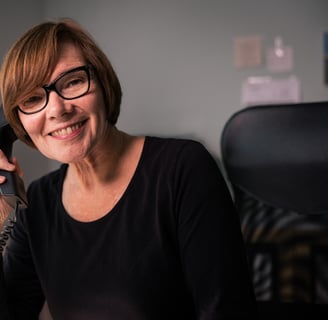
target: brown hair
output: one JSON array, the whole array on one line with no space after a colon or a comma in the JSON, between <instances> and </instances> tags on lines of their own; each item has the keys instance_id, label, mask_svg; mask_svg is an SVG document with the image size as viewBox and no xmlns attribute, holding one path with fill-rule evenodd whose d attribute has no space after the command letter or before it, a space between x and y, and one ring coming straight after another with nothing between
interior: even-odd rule
<instances>
[{"instance_id":1,"label":"brown hair","mask_svg":"<svg viewBox=\"0 0 328 320\"><path fill-rule=\"evenodd\" d=\"M81 51L86 63L92 65L94 71L99 83L102 87L105 105L108 107L107 118L112 125L115 125L119 116L122 94L120 83L114 70L109 60L105 54L86 31L82 29L80 25L71 19L60 19L62 20L44 22L33 27L24 34L16 41L8 52L5 58L0 71L0 92L2 97L4 112L6 117L19 139L31 146L35 147L33 143L27 134L18 116L17 104L18 100L26 95L37 87L44 85L51 75L57 61L59 46L61 43L69 41L76 45Z\"/></svg>"}]
</instances>

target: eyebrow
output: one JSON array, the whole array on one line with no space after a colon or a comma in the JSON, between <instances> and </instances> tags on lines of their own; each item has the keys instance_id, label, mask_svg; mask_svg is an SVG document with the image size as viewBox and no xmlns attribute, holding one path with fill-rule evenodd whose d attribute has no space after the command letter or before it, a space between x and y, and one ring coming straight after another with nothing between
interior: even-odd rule
<instances>
[{"instance_id":1,"label":"eyebrow","mask_svg":"<svg viewBox=\"0 0 328 320\"><path fill-rule=\"evenodd\" d=\"M43 85L42 86L42 87L46 87L50 86L60 78L67 73L76 69L83 67L85 65L81 64L83 65L76 66L61 72L61 73L58 74L54 80L50 82Z\"/></svg>"}]
</instances>

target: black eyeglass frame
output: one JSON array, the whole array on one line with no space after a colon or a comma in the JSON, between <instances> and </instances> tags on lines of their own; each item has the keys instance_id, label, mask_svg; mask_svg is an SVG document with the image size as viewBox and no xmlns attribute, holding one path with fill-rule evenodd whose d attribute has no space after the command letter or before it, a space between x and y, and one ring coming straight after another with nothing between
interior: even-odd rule
<instances>
[{"instance_id":1,"label":"black eyeglass frame","mask_svg":"<svg viewBox=\"0 0 328 320\"><path fill-rule=\"evenodd\" d=\"M43 110L47 107L49 100L49 93L52 91L57 92L58 96L65 100L73 100L81 97L88 93L90 89L90 84L91 80L90 69L93 67L90 65L84 65L66 71L58 76L53 82L48 85L45 85L41 87L41 88L45 90L46 94L46 98L45 105L41 108L35 111L30 112L22 110L17 104L17 109L24 114L29 115L37 113ZM77 96L75 96L71 98L67 98L65 97L57 90L56 85L58 81L68 74L73 73L71 72L81 71L79 70L83 70L86 72L87 76L88 83L87 90L83 93Z\"/></svg>"}]
</instances>

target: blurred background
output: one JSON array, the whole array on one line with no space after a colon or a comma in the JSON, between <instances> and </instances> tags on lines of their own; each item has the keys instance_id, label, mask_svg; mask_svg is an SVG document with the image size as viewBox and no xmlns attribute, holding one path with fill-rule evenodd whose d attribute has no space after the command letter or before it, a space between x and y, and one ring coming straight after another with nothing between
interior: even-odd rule
<instances>
[{"instance_id":1,"label":"blurred background","mask_svg":"<svg viewBox=\"0 0 328 320\"><path fill-rule=\"evenodd\" d=\"M12 0L1 3L0 16L0 57L1 61L16 38L33 25L48 19L63 17L72 17L82 24L92 35L107 54L117 72L123 88L122 112L117 127L133 134L185 137L202 141L220 164L220 137L224 125L232 114L243 107L241 96L242 85L250 77L258 76L287 77L293 75L299 78L301 91L300 100L305 101L327 100L328 92L324 72L324 35L328 30L328 1L324 0L165 0L95 0L87 2L76 0ZM41 175L58 167L58 163L46 159L30 148L17 141L15 145L15 152L25 173L26 184ZM277 36L293 50L293 64L290 70L274 75L267 67L266 50L273 46ZM256 37L256 44L247 49L247 43L236 49L236 39L247 39ZM238 53L243 60L241 64L236 60Z\"/></svg>"}]
</instances>

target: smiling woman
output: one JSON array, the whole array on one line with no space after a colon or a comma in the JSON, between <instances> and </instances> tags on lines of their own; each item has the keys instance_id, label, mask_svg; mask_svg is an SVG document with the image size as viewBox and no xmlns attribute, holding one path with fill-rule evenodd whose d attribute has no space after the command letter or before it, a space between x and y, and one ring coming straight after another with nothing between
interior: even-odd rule
<instances>
[{"instance_id":1,"label":"smiling woman","mask_svg":"<svg viewBox=\"0 0 328 320\"><path fill-rule=\"evenodd\" d=\"M4 111L8 121L20 139L49 158L63 163L60 168L32 182L27 191L28 207L20 210L2 261L0 255L0 264L3 268L0 278L0 319L37 319L45 300L53 319L132 319L136 320L199 319L240 319L256 317L255 299L250 281L238 217L221 173L212 156L199 142L183 139L131 135L118 129L116 125L120 110L122 92L119 81L108 59L87 32L71 19L42 23L28 30L10 49L1 68L0 85ZM6 157L0 152L0 169L12 171L18 170L17 162L11 165ZM0 208L4 220L9 211L1 201Z\"/></svg>"}]
</instances>

